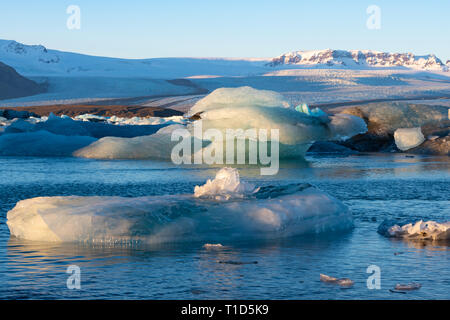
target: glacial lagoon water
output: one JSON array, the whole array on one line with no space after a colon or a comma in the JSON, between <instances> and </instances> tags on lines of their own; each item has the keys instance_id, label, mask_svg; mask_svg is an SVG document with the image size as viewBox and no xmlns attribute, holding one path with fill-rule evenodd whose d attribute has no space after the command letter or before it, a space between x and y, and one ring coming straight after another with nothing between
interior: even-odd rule
<instances>
[{"instance_id":1,"label":"glacial lagoon water","mask_svg":"<svg viewBox=\"0 0 450 320\"><path fill-rule=\"evenodd\" d=\"M448 242L409 241L388 239L377 233L377 227L384 219L395 218L448 221L450 217L450 159L446 157L409 156L402 154L367 154L344 157L308 155L307 161L282 162L280 172L274 176L261 176L257 167L239 167L241 179L259 185L306 182L314 185L344 202L351 209L355 225L353 230L336 234L309 235L273 240L223 242L224 248L220 250L206 250L200 242L185 242L152 246L132 246L50 243L23 241L10 236L6 223L6 213L20 200L38 196L79 195L120 196L129 197L170 194L192 193L195 185L203 184L208 178L213 178L219 168L203 167L178 167L169 163L152 161L106 161L68 158L0 157L0 299L293 299L450 299L450 251ZM381 271L381 289L368 290L366 282L369 275L366 270L369 265L378 265ZM67 289L67 267L75 264L81 269L81 289ZM319 281L319 273L341 278L348 277L356 282L350 289ZM405 284L418 281L423 286L418 290L402 293L389 291L398 283Z\"/></svg>"}]
</instances>

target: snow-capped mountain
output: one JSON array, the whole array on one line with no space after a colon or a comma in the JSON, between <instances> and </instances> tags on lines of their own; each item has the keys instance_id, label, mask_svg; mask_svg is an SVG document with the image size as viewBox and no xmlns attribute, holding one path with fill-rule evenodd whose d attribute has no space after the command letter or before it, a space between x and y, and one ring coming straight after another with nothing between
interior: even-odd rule
<instances>
[{"instance_id":1,"label":"snow-capped mountain","mask_svg":"<svg viewBox=\"0 0 450 320\"><path fill-rule=\"evenodd\" d=\"M445 64L433 54L422 56L417 56L411 53L390 53L366 50L352 50L348 51L344 50L335 50L327 49L325 50L303 51L298 51L287 53L273 59L268 65L274 67L285 65L301 65L306 67L321 66L351 68L378 67L402 67L422 70L445 71L449 70L449 63Z\"/></svg>"},{"instance_id":2,"label":"snow-capped mountain","mask_svg":"<svg viewBox=\"0 0 450 320\"><path fill-rule=\"evenodd\" d=\"M386 53L373 51L348 51L338 50L298 51L285 54L273 59L247 58L162 58L140 59L124 59L94 56L48 49L41 45L27 45L11 40L0 40L0 61L14 68L19 74L29 77L55 76L60 77L107 77L169 79L189 77L220 76L225 77L263 75L271 72L275 69L323 68L368 69L383 67L400 67L412 69L435 71L449 71L450 63L445 64L434 55L418 56L411 54Z\"/></svg>"}]
</instances>

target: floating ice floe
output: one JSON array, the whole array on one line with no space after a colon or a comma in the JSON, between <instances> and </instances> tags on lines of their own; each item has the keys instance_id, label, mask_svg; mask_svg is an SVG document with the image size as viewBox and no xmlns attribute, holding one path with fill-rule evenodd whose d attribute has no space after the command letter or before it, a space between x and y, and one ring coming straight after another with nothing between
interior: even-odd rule
<instances>
[{"instance_id":1,"label":"floating ice floe","mask_svg":"<svg viewBox=\"0 0 450 320\"><path fill-rule=\"evenodd\" d=\"M421 284L419 283L411 283L407 284L396 284L395 289L395 290L402 291L408 291L417 290L421 288Z\"/></svg>"},{"instance_id":2,"label":"floating ice floe","mask_svg":"<svg viewBox=\"0 0 450 320\"><path fill-rule=\"evenodd\" d=\"M215 243L237 239L260 239L288 237L303 234L329 233L353 228L352 216L346 206L338 200L315 188L304 184L284 186L270 186L262 187L249 194L244 191L242 197L216 200L216 197L208 198L196 197L192 194L155 196L134 198L122 197L83 197L79 196L57 197L40 197L19 201L7 215L7 222L11 235L23 239L38 241L77 242L127 244L139 242L148 243L204 241ZM234 169L219 172L219 180L227 175L236 177ZM238 187L232 190L242 190Z\"/></svg>"},{"instance_id":3,"label":"floating ice floe","mask_svg":"<svg viewBox=\"0 0 450 320\"><path fill-rule=\"evenodd\" d=\"M337 278L329 276L324 274L320 274L320 281L324 282L337 284L343 287L350 287L354 285L354 281L348 278Z\"/></svg>"},{"instance_id":4,"label":"floating ice floe","mask_svg":"<svg viewBox=\"0 0 450 320\"><path fill-rule=\"evenodd\" d=\"M400 128L395 131L394 134L395 143L398 148L403 151L406 151L413 148L418 146L424 142L425 138L422 132L420 127L416 128Z\"/></svg>"},{"instance_id":5,"label":"floating ice floe","mask_svg":"<svg viewBox=\"0 0 450 320\"><path fill-rule=\"evenodd\" d=\"M379 233L388 237L411 239L438 240L446 240L450 239L450 222L439 223L434 221L425 221L421 220L414 223L410 223L399 225L394 223L390 221L385 221L379 226L378 231Z\"/></svg>"}]
</instances>

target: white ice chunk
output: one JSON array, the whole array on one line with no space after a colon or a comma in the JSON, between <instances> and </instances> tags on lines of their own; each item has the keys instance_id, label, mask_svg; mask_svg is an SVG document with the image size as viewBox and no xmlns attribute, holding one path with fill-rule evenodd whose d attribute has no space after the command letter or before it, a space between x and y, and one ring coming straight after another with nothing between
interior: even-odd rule
<instances>
[{"instance_id":1,"label":"white ice chunk","mask_svg":"<svg viewBox=\"0 0 450 320\"><path fill-rule=\"evenodd\" d=\"M400 150L405 151L418 146L424 142L425 138L422 132L420 127L415 128L403 128L397 129L394 133L394 137L396 145Z\"/></svg>"},{"instance_id":2,"label":"white ice chunk","mask_svg":"<svg viewBox=\"0 0 450 320\"><path fill-rule=\"evenodd\" d=\"M177 141L171 141L171 134L173 130L179 129L183 129L184 127L180 125L171 125L161 129L154 134L145 136L141 136L133 138L105 137L100 139L92 144L74 152L74 156L87 158L102 159L151 159L170 160L173 147L179 142Z\"/></svg>"},{"instance_id":3,"label":"white ice chunk","mask_svg":"<svg viewBox=\"0 0 450 320\"><path fill-rule=\"evenodd\" d=\"M199 113L219 108L233 106L238 108L253 105L261 107L276 107L289 108L291 105L282 95L276 92L267 90L258 90L245 85L244 87L232 88L220 88L215 90L204 98L198 101L190 110L187 114L187 116L192 116Z\"/></svg>"},{"instance_id":4,"label":"white ice chunk","mask_svg":"<svg viewBox=\"0 0 450 320\"><path fill-rule=\"evenodd\" d=\"M450 222L439 223L434 221L425 221L421 220L414 223L410 223L400 226L396 224L386 229L388 231L383 233L387 235L387 236L400 238L417 239L426 239L435 240L450 239Z\"/></svg>"},{"instance_id":5,"label":"white ice chunk","mask_svg":"<svg viewBox=\"0 0 450 320\"><path fill-rule=\"evenodd\" d=\"M241 182L239 177L239 173L237 169L225 167L220 170L216 175L215 179L211 180L208 179L206 183L202 186L196 186L194 190L194 196L197 197L207 198L211 198L219 200L225 199L227 200L233 197L236 198L243 198L245 194L252 193L256 188L251 184L245 182Z\"/></svg>"}]
</instances>

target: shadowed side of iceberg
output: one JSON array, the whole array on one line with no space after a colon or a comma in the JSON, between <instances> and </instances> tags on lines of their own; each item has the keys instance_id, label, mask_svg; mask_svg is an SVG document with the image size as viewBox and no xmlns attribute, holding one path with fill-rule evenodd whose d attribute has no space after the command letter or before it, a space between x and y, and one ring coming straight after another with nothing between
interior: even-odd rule
<instances>
[{"instance_id":1,"label":"shadowed side of iceberg","mask_svg":"<svg viewBox=\"0 0 450 320\"><path fill-rule=\"evenodd\" d=\"M0 135L0 155L9 156L71 156L74 151L89 145L98 139L87 136L67 136L54 134L47 131L34 131L36 132L13 133Z\"/></svg>"}]
</instances>

